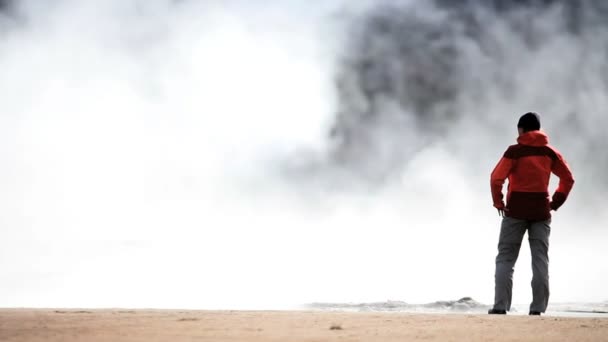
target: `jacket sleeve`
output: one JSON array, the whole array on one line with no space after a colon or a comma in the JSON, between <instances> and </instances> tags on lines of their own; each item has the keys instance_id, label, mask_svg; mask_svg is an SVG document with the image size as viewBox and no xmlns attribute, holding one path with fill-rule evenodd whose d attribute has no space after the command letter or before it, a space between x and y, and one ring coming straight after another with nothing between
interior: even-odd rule
<instances>
[{"instance_id":1,"label":"jacket sleeve","mask_svg":"<svg viewBox=\"0 0 608 342\"><path fill-rule=\"evenodd\" d=\"M510 174L513 168L515 163L514 159L508 158L503 156L498 163L491 174L491 178L490 183L493 202L494 207L501 209L505 207L503 199L504 197L502 191L503 186L506 180Z\"/></svg>"},{"instance_id":2,"label":"jacket sleeve","mask_svg":"<svg viewBox=\"0 0 608 342\"><path fill-rule=\"evenodd\" d=\"M557 158L554 162L552 167L552 171L559 179L559 183L558 187L552 197L551 208L554 210L556 210L563 205L567 198L570 192L573 187L575 181L573 177L572 173L567 163L563 157L559 152L556 152Z\"/></svg>"}]
</instances>

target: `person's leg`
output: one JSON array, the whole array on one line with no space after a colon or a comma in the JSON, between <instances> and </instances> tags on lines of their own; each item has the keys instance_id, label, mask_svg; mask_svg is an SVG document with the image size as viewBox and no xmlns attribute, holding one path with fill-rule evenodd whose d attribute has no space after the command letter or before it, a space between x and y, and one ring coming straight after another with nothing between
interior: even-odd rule
<instances>
[{"instance_id":1,"label":"person's leg","mask_svg":"<svg viewBox=\"0 0 608 342\"><path fill-rule=\"evenodd\" d=\"M532 280L533 300L530 307L530 312L535 312L542 313L546 311L549 297L549 275L548 266L549 260L548 256L550 229L551 220L532 223L528 233L531 252L533 276Z\"/></svg>"},{"instance_id":2,"label":"person's leg","mask_svg":"<svg viewBox=\"0 0 608 342\"><path fill-rule=\"evenodd\" d=\"M519 252L522 240L528 225L528 221L505 217L502 222L498 248L498 254L496 258L495 287L495 300L493 309L500 311L509 311L511 307L512 291L512 280L514 268Z\"/></svg>"}]
</instances>

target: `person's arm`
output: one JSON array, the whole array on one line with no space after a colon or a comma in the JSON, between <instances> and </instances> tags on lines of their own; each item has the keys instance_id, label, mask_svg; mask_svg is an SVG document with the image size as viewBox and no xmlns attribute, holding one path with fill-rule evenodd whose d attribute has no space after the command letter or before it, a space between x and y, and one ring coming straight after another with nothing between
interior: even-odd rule
<instances>
[{"instance_id":1,"label":"person's arm","mask_svg":"<svg viewBox=\"0 0 608 342\"><path fill-rule=\"evenodd\" d=\"M494 207L500 210L505 210L505 205L503 199L504 197L502 191L503 186L505 182L512 170L514 166L515 162L513 159L503 156L498 163L491 174L491 179L490 183L493 202Z\"/></svg>"},{"instance_id":2,"label":"person's arm","mask_svg":"<svg viewBox=\"0 0 608 342\"><path fill-rule=\"evenodd\" d=\"M552 200L550 204L551 209L557 210L563 205L567 198L573 186L575 181L573 177L572 173L567 163L563 157L559 152L556 152L557 158L554 162L552 167L552 171L559 179L559 183L558 187L552 197Z\"/></svg>"}]
</instances>

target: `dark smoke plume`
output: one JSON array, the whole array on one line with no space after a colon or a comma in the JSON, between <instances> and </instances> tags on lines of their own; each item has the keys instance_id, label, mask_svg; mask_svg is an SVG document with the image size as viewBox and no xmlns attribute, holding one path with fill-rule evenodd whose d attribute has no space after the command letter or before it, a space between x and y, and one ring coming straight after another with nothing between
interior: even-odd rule
<instances>
[{"instance_id":1,"label":"dark smoke plume","mask_svg":"<svg viewBox=\"0 0 608 342\"><path fill-rule=\"evenodd\" d=\"M477 129L503 133L502 123L509 123L511 133L517 116L528 110L536 110L544 114L544 126L557 135L567 151L575 154L574 161L589 168L588 172L607 183L602 171L608 167L608 159L603 151L606 146L603 130L599 126L606 127L607 119L601 106L607 98L608 70L604 61L608 60L608 3L601 1L466 1L438 0L431 4L400 5L393 2L380 3L371 10L352 16L339 71L335 78L338 96L338 113L332 133L334 144L333 156L338 164L357 170L358 175L371 181L383 181L398 173L416 151L445 137L456 124L465 122L470 131L462 133L475 136ZM544 61L548 65L558 64L556 68L543 67ZM517 112L507 111L509 107L518 108ZM472 146L460 146L461 151Z\"/></svg>"}]
</instances>

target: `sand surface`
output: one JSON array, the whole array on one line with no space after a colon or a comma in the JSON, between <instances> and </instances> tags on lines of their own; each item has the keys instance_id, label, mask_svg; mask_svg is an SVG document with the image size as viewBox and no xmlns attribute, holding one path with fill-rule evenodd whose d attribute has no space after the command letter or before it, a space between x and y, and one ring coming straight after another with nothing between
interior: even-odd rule
<instances>
[{"instance_id":1,"label":"sand surface","mask_svg":"<svg viewBox=\"0 0 608 342\"><path fill-rule=\"evenodd\" d=\"M559 317L499 316L455 314L434 315L428 314L321 312L293 311L208 311L166 310L51 310L1 309L0 314L0 341L63 341L115 341L282 341L406 341L411 340L434 341L608 341L608 318L571 318Z\"/></svg>"}]
</instances>

